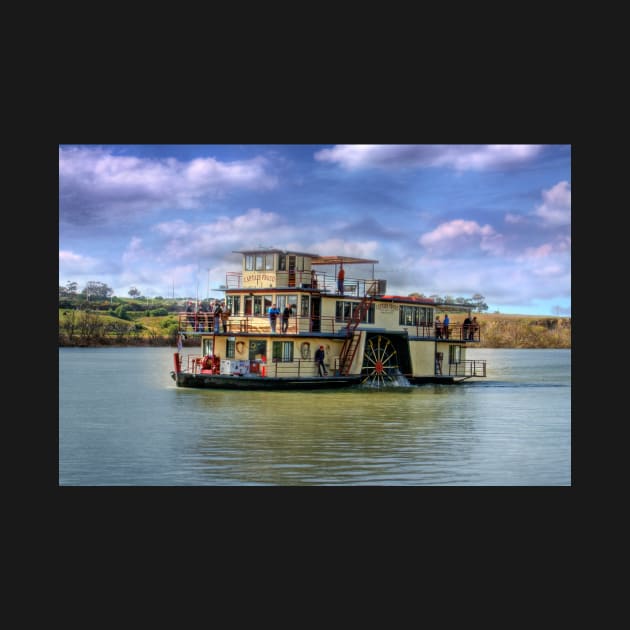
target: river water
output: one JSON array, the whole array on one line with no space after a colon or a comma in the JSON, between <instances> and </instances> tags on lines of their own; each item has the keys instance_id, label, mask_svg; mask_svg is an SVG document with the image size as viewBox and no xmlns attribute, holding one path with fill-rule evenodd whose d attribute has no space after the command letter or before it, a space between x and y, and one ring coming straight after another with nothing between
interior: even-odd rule
<instances>
[{"instance_id":1,"label":"river water","mask_svg":"<svg viewBox=\"0 0 630 630\"><path fill-rule=\"evenodd\" d=\"M321 392L263 392L211 391L177 388L170 376L174 348L60 348L59 353L59 484L63 486L294 485L424 485L441 486L498 485L571 486L571 350L469 349L468 359L488 359L488 377L455 385L428 385L379 391L355 389Z\"/></svg>"}]
</instances>

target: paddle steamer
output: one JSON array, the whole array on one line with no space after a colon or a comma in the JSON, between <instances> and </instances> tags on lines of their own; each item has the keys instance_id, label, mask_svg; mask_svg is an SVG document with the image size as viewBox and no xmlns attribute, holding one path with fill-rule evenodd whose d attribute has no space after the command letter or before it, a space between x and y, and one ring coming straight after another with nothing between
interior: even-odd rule
<instances>
[{"instance_id":1,"label":"paddle steamer","mask_svg":"<svg viewBox=\"0 0 630 630\"><path fill-rule=\"evenodd\" d=\"M386 294L386 280L374 279L374 265L379 261L345 256L322 256L310 253L272 249L254 249L235 252L242 254L242 269L226 275L223 321L214 322L213 312L179 312L179 339L192 336L199 339L200 348L197 353L184 356L180 344L174 359L173 379L179 387L251 389L326 389L361 385L375 387L429 383L457 383L470 377L486 377L486 361L466 359L466 348L481 341L479 327L453 321L455 305L437 304L431 299ZM324 351L325 372L321 375L314 355L321 346ZM436 315L452 314L448 330L436 322ZM369 279L350 270L372 266ZM274 324L268 314L274 304L279 312ZM291 315L283 320L283 313L288 305ZM340 283L339 272L342 268L345 275Z\"/></svg>"}]
</instances>

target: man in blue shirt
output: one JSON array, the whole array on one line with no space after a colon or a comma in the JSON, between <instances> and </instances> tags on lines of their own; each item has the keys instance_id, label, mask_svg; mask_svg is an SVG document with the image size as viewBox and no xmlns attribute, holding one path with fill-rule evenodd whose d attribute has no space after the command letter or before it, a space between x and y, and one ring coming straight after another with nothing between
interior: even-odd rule
<instances>
[{"instance_id":1,"label":"man in blue shirt","mask_svg":"<svg viewBox=\"0 0 630 630\"><path fill-rule=\"evenodd\" d=\"M271 329L271 332L274 333L276 332L276 324L277 318L280 314L280 310L277 308L275 303L270 307L269 312L269 317Z\"/></svg>"},{"instance_id":2,"label":"man in blue shirt","mask_svg":"<svg viewBox=\"0 0 630 630\"><path fill-rule=\"evenodd\" d=\"M447 339L449 338L449 328L450 320L448 316L448 314L445 314L443 322L443 328L444 338Z\"/></svg>"}]
</instances>

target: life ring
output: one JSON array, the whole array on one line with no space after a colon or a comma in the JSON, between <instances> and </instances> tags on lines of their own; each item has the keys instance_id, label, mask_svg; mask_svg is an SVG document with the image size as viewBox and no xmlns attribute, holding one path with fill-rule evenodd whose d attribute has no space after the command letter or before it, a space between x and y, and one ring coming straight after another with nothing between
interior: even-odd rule
<instances>
[{"instance_id":1,"label":"life ring","mask_svg":"<svg viewBox=\"0 0 630 630\"><path fill-rule=\"evenodd\" d=\"M237 353L241 355L244 351L244 347L245 345L243 341L237 341L235 345Z\"/></svg>"},{"instance_id":2,"label":"life ring","mask_svg":"<svg viewBox=\"0 0 630 630\"><path fill-rule=\"evenodd\" d=\"M308 342L303 342L301 346L301 350L300 350L302 358L305 360L309 358L310 354L310 343Z\"/></svg>"}]
</instances>

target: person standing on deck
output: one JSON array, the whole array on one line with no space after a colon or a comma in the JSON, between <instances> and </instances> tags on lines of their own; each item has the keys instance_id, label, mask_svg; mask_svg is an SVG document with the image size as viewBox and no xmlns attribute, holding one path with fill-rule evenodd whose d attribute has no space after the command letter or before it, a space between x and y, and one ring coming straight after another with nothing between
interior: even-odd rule
<instances>
[{"instance_id":1,"label":"person standing on deck","mask_svg":"<svg viewBox=\"0 0 630 630\"><path fill-rule=\"evenodd\" d=\"M221 306L222 308L221 318L223 330L224 334L228 332L228 325L229 317L231 316L231 312L229 308L227 308L225 302L222 302Z\"/></svg>"},{"instance_id":2,"label":"person standing on deck","mask_svg":"<svg viewBox=\"0 0 630 630\"><path fill-rule=\"evenodd\" d=\"M435 328L436 338L441 339L442 337L442 323L440 320L439 315L435 317Z\"/></svg>"},{"instance_id":3,"label":"person standing on deck","mask_svg":"<svg viewBox=\"0 0 630 630\"><path fill-rule=\"evenodd\" d=\"M463 338L464 340L468 340L470 338L470 334L472 330L472 320L470 319L470 315L469 315L464 319L463 326Z\"/></svg>"},{"instance_id":4,"label":"person standing on deck","mask_svg":"<svg viewBox=\"0 0 630 630\"><path fill-rule=\"evenodd\" d=\"M324 363L325 357L324 345L323 345L315 352L314 359L318 369L319 376L329 376Z\"/></svg>"},{"instance_id":5,"label":"person standing on deck","mask_svg":"<svg viewBox=\"0 0 630 630\"><path fill-rule=\"evenodd\" d=\"M291 311L292 307L292 305L287 304L282 314L282 331L283 333L287 332L288 327L289 323L289 319L292 313Z\"/></svg>"},{"instance_id":6,"label":"person standing on deck","mask_svg":"<svg viewBox=\"0 0 630 630\"><path fill-rule=\"evenodd\" d=\"M186 307L187 319L188 324L189 324L193 331L195 330L195 319L193 303L192 301L189 301Z\"/></svg>"},{"instance_id":7,"label":"person standing on deck","mask_svg":"<svg viewBox=\"0 0 630 630\"><path fill-rule=\"evenodd\" d=\"M445 314L443 322L443 326L444 338L447 339L449 338L449 328L450 320L448 316L448 314Z\"/></svg>"},{"instance_id":8,"label":"person standing on deck","mask_svg":"<svg viewBox=\"0 0 630 630\"><path fill-rule=\"evenodd\" d=\"M216 300L213 312L214 333L220 333L220 328L219 330L221 320L222 310L221 303L217 300Z\"/></svg>"},{"instance_id":9,"label":"person standing on deck","mask_svg":"<svg viewBox=\"0 0 630 630\"><path fill-rule=\"evenodd\" d=\"M475 336L475 333L479 331L479 325L476 317L477 316L473 317L471 325L470 330L469 340L474 340Z\"/></svg>"},{"instance_id":10,"label":"person standing on deck","mask_svg":"<svg viewBox=\"0 0 630 630\"><path fill-rule=\"evenodd\" d=\"M343 268L343 261L340 265L340 267L337 278L338 289L338 293L343 296L344 290L344 286L345 272Z\"/></svg>"},{"instance_id":11,"label":"person standing on deck","mask_svg":"<svg viewBox=\"0 0 630 630\"><path fill-rule=\"evenodd\" d=\"M269 310L269 317L271 330L272 334L276 332L276 324L278 315L280 315L280 311L277 307L275 303L273 303Z\"/></svg>"}]
</instances>

